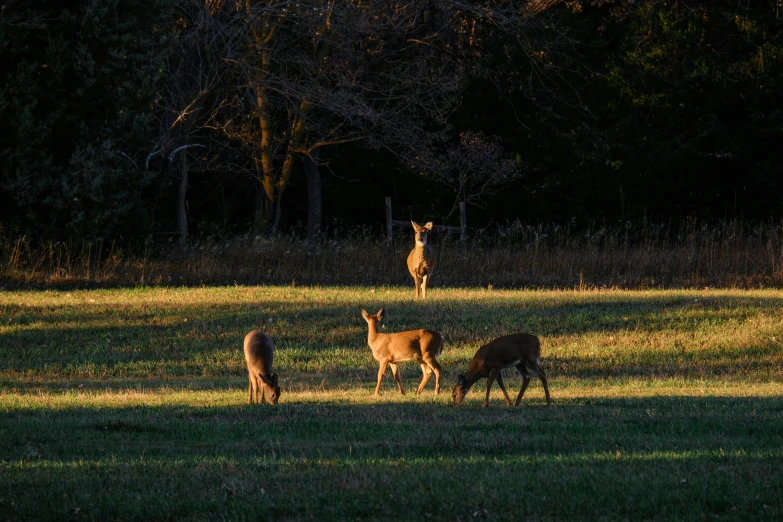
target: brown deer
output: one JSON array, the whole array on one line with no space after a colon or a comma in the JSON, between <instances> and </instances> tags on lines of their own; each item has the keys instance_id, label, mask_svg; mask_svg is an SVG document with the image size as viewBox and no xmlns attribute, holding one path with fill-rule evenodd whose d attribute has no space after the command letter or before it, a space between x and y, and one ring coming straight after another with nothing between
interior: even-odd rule
<instances>
[{"instance_id":1,"label":"brown deer","mask_svg":"<svg viewBox=\"0 0 783 522\"><path fill-rule=\"evenodd\" d=\"M265 396L273 406L278 403L281 392L278 382L278 377L276 373L272 373L274 346L269 336L260 330L253 330L244 337L244 351L249 377L248 404L253 404L253 397L255 393L255 403L259 403L257 391L261 390L261 403L265 403Z\"/></svg>"},{"instance_id":2,"label":"brown deer","mask_svg":"<svg viewBox=\"0 0 783 522\"><path fill-rule=\"evenodd\" d=\"M416 297L426 298L426 292L427 284L434 270L436 258L434 252L427 244L427 238L428 232L432 230L433 226L432 222L428 222L422 227L412 220L411 223L415 231L415 247L411 251L407 259L407 267L414 280Z\"/></svg>"},{"instance_id":3,"label":"brown deer","mask_svg":"<svg viewBox=\"0 0 783 522\"><path fill-rule=\"evenodd\" d=\"M524 333L518 333L500 337L480 347L474 356L465 375L460 374L458 382L452 392L455 406L459 406L474 383L483 377L487 377L487 387L483 407L488 407L489 403L490 390L495 379L496 379L505 397L506 405L511 406L511 400L505 388L501 369L515 367L523 380L522 387L515 401L514 406L519 404L530 382L531 376L531 371L538 375L544 387L547 405L551 404L551 400L546 377L540 365L540 342L537 336Z\"/></svg>"},{"instance_id":4,"label":"brown deer","mask_svg":"<svg viewBox=\"0 0 783 522\"><path fill-rule=\"evenodd\" d=\"M380 387L386 368L390 366L401 394L405 394L401 381L398 363L413 360L419 361L423 373L423 377L416 393L420 395L434 372L435 376L435 393L439 394L440 390L441 368L437 360L441 353L444 343L444 337L438 332L425 329L414 330L388 334L378 333L377 328L384 315L383 307L376 315L370 315L364 310L360 311L368 326L368 342L374 357L380 364L375 392L376 396L380 394Z\"/></svg>"}]
</instances>

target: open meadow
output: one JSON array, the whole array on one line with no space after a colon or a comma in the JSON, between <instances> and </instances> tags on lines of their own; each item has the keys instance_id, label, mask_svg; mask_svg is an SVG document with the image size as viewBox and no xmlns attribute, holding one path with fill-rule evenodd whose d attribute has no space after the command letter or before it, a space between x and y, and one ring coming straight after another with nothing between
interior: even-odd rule
<instances>
[{"instance_id":1,"label":"open meadow","mask_svg":"<svg viewBox=\"0 0 783 522\"><path fill-rule=\"evenodd\" d=\"M244 520L248 519L377 520L780 520L783 516L783 290L540 291L432 288L426 301L413 301L411 287L228 286L224 287L0 292L0 520ZM485 379L478 382L460 408L452 406L451 389L479 346L500 335L522 331L538 335L554 404L546 407L541 383L534 378L519 408L506 408L499 388L494 386L489 409L481 408ZM441 331L447 342L440 360L445 377L438 397L432 380L420 397L413 393L422 375L416 363L401 364L407 395L401 396L388 372L379 398L372 395L378 366L367 346L367 326L359 311L375 312L385 307L385 333L425 327ZM275 367L283 390L279 406L248 406L242 339L254 327L265 330L276 343ZM511 370L504 371L512 398L522 383Z\"/></svg>"}]
</instances>

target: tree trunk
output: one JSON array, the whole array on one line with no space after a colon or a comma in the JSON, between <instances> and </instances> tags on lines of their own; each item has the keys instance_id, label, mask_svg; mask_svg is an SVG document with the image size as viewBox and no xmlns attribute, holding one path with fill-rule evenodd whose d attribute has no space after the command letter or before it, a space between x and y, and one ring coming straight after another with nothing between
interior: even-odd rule
<instances>
[{"instance_id":1,"label":"tree trunk","mask_svg":"<svg viewBox=\"0 0 783 522\"><path fill-rule=\"evenodd\" d=\"M253 226L253 230L255 234L259 235L264 233L266 228L265 205L266 196L263 187L259 182L254 183L255 189L254 207Z\"/></svg>"},{"instance_id":2,"label":"tree trunk","mask_svg":"<svg viewBox=\"0 0 783 522\"><path fill-rule=\"evenodd\" d=\"M279 221L279 202L282 191L277 189L275 185L274 176L266 174L271 165L263 160L256 160L256 166L257 174L255 178L255 189L254 208L253 229L255 234L263 234L271 237L275 235Z\"/></svg>"},{"instance_id":3,"label":"tree trunk","mask_svg":"<svg viewBox=\"0 0 783 522\"><path fill-rule=\"evenodd\" d=\"M179 170L180 178L177 203L177 214L179 242L180 245L186 245L188 237L187 202L188 176L189 172L188 157L188 153L187 149L182 149L180 153Z\"/></svg>"},{"instance_id":4,"label":"tree trunk","mask_svg":"<svg viewBox=\"0 0 783 522\"><path fill-rule=\"evenodd\" d=\"M308 206L307 237L308 241L315 240L320 234L323 221L323 201L320 171L318 164L320 157L321 148L319 147L311 150L310 156L305 155L303 158L303 164L308 190ZM326 134L334 115L331 111L323 111L318 119L317 127L320 135Z\"/></svg>"},{"instance_id":5,"label":"tree trunk","mask_svg":"<svg viewBox=\"0 0 783 522\"><path fill-rule=\"evenodd\" d=\"M321 180L318 165L319 152L317 148L311 155L302 157L305 176L307 181L308 201L307 236L308 241L313 241L320 235L322 222L322 201Z\"/></svg>"},{"instance_id":6,"label":"tree trunk","mask_svg":"<svg viewBox=\"0 0 783 522\"><path fill-rule=\"evenodd\" d=\"M272 202L267 201L271 208L273 217L269 227L267 233L269 237L274 237L277 233L279 227L281 215L281 207L280 202L282 193L278 193L277 200Z\"/></svg>"}]
</instances>

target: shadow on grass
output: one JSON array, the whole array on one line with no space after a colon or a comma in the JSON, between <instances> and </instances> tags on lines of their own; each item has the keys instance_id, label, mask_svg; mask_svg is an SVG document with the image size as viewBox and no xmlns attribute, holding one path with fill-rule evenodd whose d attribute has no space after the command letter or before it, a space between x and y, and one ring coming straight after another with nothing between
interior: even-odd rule
<instances>
[{"instance_id":1,"label":"shadow on grass","mask_svg":"<svg viewBox=\"0 0 783 522\"><path fill-rule=\"evenodd\" d=\"M48 408L44 406L0 411L3 441L0 451L0 512L8 518L66 518L76 513L96 518L151 519L176 518L399 519L401 512L438 520L588 519L593 518L697 519L705 514L731 518L776 518L782 514L780 467L783 462L783 397L691 397L667 397L558 400L551 408L533 400L518 408L480 408L476 399L457 409L444 402L408 403L392 396L374 404L282 403L278 406L212 406L182 405Z\"/></svg>"},{"instance_id":2,"label":"shadow on grass","mask_svg":"<svg viewBox=\"0 0 783 522\"><path fill-rule=\"evenodd\" d=\"M570 455L621 448L630 452L669 451L675 452L700 451L711 448L710 440L725 450L744 449L783 451L783 397L702 397L680 396L633 398L561 398L548 408L540 399L525 399L520 407L507 407L495 396L489 409L480 408L481 394L474 394L459 408L452 407L450 395L412 401L396 396L383 397L370 403L347 403L347 398L324 401L281 402L277 407L262 405L203 406L186 404L161 405L138 402L132 406L103 404L81 406L77 402L52 408L39 404L26 408L6 408L0 415L8 441L18 442L15 452L12 443L0 450L0 458L8 460L25 457L25 448L32 440L61 447L74 443L83 447L96 432L120 433L124 435L107 442L120 450L134 447L133 438L142 434L145 454L167 456L189 453L188 444L178 445L177 441L208 445L201 453L215 457L232 455L248 447L267 444L278 456L310 454L317 449L318 455L342 454L344 442L368 458L389 458L401 449L409 457L449 454L495 456L530 454ZM26 435L17 441L14 435Z\"/></svg>"}]
</instances>

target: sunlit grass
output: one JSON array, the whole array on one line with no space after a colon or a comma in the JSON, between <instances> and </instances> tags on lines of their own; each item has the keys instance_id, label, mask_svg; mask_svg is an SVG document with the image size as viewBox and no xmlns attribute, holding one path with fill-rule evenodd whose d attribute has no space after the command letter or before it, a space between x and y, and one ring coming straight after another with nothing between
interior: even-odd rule
<instances>
[{"instance_id":1,"label":"sunlit grass","mask_svg":"<svg viewBox=\"0 0 783 522\"><path fill-rule=\"evenodd\" d=\"M60 385L26 383L22 388L7 388L0 393L0 411L7 412L34 410L54 411L87 408L166 407L226 407L240 405L247 399L245 379L233 379L228 381L176 381L165 384L146 384L123 381L102 382L89 385L68 382ZM681 398L698 397L775 398L783 396L783 383L748 384L727 382L720 384L671 379L658 382L647 380L631 380L598 386L588 386L572 383L566 387L558 387L557 402L571 403L589 399L677 397ZM366 406L392 404L406 405L427 404L449 405L451 400L450 391L452 381L439 397L430 391L419 396L410 393L402 396L390 387L379 397L373 396L374 384L345 382L337 385L314 384L311 388L299 384L284 388L283 402L299 405L318 404L332 404ZM524 403L537 406L545 404L543 390L534 382L525 396ZM473 391L468 405L480 406L484 391L481 381ZM500 407L504 405L502 393L496 386L491 393L491 404ZM509 386L517 387L520 381L510 380ZM420 379L409 379L410 388Z\"/></svg>"},{"instance_id":2,"label":"sunlit grass","mask_svg":"<svg viewBox=\"0 0 783 522\"><path fill-rule=\"evenodd\" d=\"M0 334L4 343L0 355L0 378L176 378L188 376L213 377L243 374L241 339L248 330L259 327L272 335L278 349L276 365L290 377L303 373L361 379L371 378L375 365L365 344L366 326L359 314L360 308L387 308L386 332L423 327L440 330L448 342L442 360L454 375L458 366L467 362L480 344L509 332L528 331L542 337L544 358L553 376L582 379L683 377L688 379L762 381L783 380L783 363L780 356L783 309L780 291L713 291L587 292L499 291L438 289L427 302L412 302L409 289L244 287L216 288L0 293Z\"/></svg>"}]
</instances>

